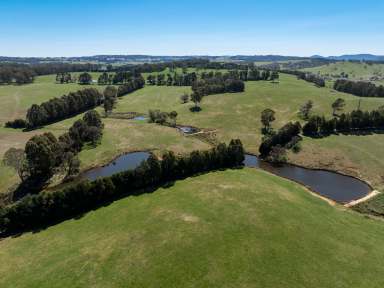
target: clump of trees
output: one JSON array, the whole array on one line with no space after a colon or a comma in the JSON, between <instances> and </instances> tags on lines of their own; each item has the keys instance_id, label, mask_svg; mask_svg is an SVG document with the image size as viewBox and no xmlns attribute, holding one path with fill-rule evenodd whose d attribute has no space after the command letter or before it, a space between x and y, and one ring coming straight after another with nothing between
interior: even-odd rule
<instances>
[{"instance_id":1,"label":"clump of trees","mask_svg":"<svg viewBox=\"0 0 384 288\"><path fill-rule=\"evenodd\" d=\"M83 118L77 121L70 127L69 131L56 138L51 132L33 136L26 144L24 150L20 149L10 148L5 154L3 160L5 164L14 168L18 173L22 182L33 191L39 188L56 173L59 171L66 171L66 178L69 178L78 172L80 163L76 156L87 142L96 145L101 138L104 125L98 112L93 109L84 114Z\"/></svg>"},{"instance_id":2,"label":"clump of trees","mask_svg":"<svg viewBox=\"0 0 384 288\"><path fill-rule=\"evenodd\" d=\"M88 85L92 83L92 75L87 72L83 72L85 73L81 73L78 78L78 83L82 85Z\"/></svg>"},{"instance_id":3,"label":"clump of trees","mask_svg":"<svg viewBox=\"0 0 384 288\"><path fill-rule=\"evenodd\" d=\"M237 167L243 165L244 157L244 150L240 140L231 140L230 145L222 144L208 151L194 151L187 156L177 157L171 152L165 153L160 161L152 155L136 169L116 174L110 177L99 179L93 182L84 181L54 193L42 193L25 197L13 205L0 208L0 231L7 233L18 232L25 229L31 229L57 222L90 210L119 197L148 192L148 188L157 187L167 182L218 169Z\"/></svg>"},{"instance_id":4,"label":"clump of trees","mask_svg":"<svg viewBox=\"0 0 384 288\"><path fill-rule=\"evenodd\" d=\"M383 85L377 86L374 84L370 82L358 81L352 81L344 79L339 79L335 81L334 85L334 89L338 91L347 93L362 97L384 97L384 87Z\"/></svg>"},{"instance_id":5,"label":"clump of trees","mask_svg":"<svg viewBox=\"0 0 384 288\"><path fill-rule=\"evenodd\" d=\"M178 114L176 111L167 112L163 112L159 110L149 110L148 115L149 115L149 119L148 122L150 123L154 123L162 125L166 125L174 127L176 127L176 121Z\"/></svg>"},{"instance_id":6,"label":"clump of trees","mask_svg":"<svg viewBox=\"0 0 384 288\"><path fill-rule=\"evenodd\" d=\"M71 73L67 72L60 72L62 73L57 73L56 78L56 83L64 84L65 83L72 83L76 82L76 77L72 77Z\"/></svg>"},{"instance_id":7,"label":"clump of trees","mask_svg":"<svg viewBox=\"0 0 384 288\"><path fill-rule=\"evenodd\" d=\"M102 104L102 94L97 90L93 88L88 88L76 92L72 92L59 98L54 98L39 105L34 104L28 109L26 117L28 128L35 128L47 124L59 121L74 115L78 114Z\"/></svg>"},{"instance_id":8,"label":"clump of trees","mask_svg":"<svg viewBox=\"0 0 384 288\"><path fill-rule=\"evenodd\" d=\"M325 79L322 77L312 73L295 70L282 70L281 72L288 74L296 75L298 79L301 79L308 82L314 83L316 86L321 87L325 87Z\"/></svg>"},{"instance_id":9,"label":"clump of trees","mask_svg":"<svg viewBox=\"0 0 384 288\"><path fill-rule=\"evenodd\" d=\"M274 147L278 146L287 148L288 149L292 148L297 142L301 139L299 135L301 131L301 126L299 122L294 123L290 122L286 124L275 133L265 136L259 148L260 156L263 158L267 159Z\"/></svg>"},{"instance_id":10,"label":"clump of trees","mask_svg":"<svg viewBox=\"0 0 384 288\"><path fill-rule=\"evenodd\" d=\"M5 125L6 128L13 128L15 129L26 128L28 123L27 122L26 120L22 119L14 119L16 120L6 122Z\"/></svg>"},{"instance_id":11,"label":"clump of trees","mask_svg":"<svg viewBox=\"0 0 384 288\"><path fill-rule=\"evenodd\" d=\"M242 80L230 79L218 78L214 78L204 79L196 81L192 86L193 93L197 93L203 96L214 94L227 93L232 93L243 92L245 88L244 82Z\"/></svg>"},{"instance_id":12,"label":"clump of trees","mask_svg":"<svg viewBox=\"0 0 384 288\"><path fill-rule=\"evenodd\" d=\"M309 120L303 127L303 134L307 136L314 137L321 137L329 135L333 133L341 132L344 133L351 133L356 132L362 130L384 130L384 111L378 110L370 111L372 112L357 110L355 110L349 113L342 113L339 117L335 117L331 119L327 119L323 116L324 117L316 116L312 116Z\"/></svg>"}]
</instances>

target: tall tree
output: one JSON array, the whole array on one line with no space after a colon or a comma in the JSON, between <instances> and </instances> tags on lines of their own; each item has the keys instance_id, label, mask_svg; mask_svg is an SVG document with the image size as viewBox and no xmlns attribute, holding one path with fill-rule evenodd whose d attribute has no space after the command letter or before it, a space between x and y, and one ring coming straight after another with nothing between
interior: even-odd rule
<instances>
[{"instance_id":1,"label":"tall tree","mask_svg":"<svg viewBox=\"0 0 384 288\"><path fill-rule=\"evenodd\" d=\"M310 100L306 102L300 107L299 115L300 115L302 119L306 120L310 118L309 117L313 107L313 101Z\"/></svg>"},{"instance_id":2,"label":"tall tree","mask_svg":"<svg viewBox=\"0 0 384 288\"><path fill-rule=\"evenodd\" d=\"M104 107L105 115L108 116L112 111L115 105L117 98L117 89L113 86L107 86L104 91L103 93L104 97Z\"/></svg>"},{"instance_id":3,"label":"tall tree","mask_svg":"<svg viewBox=\"0 0 384 288\"><path fill-rule=\"evenodd\" d=\"M261 112L261 122L263 126L262 133L264 134L268 134L270 131L270 127L271 123L275 120L275 112L271 109L267 108Z\"/></svg>"},{"instance_id":4,"label":"tall tree","mask_svg":"<svg viewBox=\"0 0 384 288\"><path fill-rule=\"evenodd\" d=\"M335 116L337 116L336 112L338 112L342 111L345 105L345 100L341 98L336 99L332 104L333 114Z\"/></svg>"},{"instance_id":5,"label":"tall tree","mask_svg":"<svg viewBox=\"0 0 384 288\"><path fill-rule=\"evenodd\" d=\"M193 109L193 111L197 111L201 110L200 106L199 106L202 99L202 93L198 90L194 91L191 95L191 99L194 103L195 105Z\"/></svg>"}]
</instances>

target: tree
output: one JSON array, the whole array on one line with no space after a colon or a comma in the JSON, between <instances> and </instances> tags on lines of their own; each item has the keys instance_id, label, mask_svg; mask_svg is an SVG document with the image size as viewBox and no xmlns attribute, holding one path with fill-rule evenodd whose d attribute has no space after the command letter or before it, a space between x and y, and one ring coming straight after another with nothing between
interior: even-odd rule
<instances>
[{"instance_id":1,"label":"tree","mask_svg":"<svg viewBox=\"0 0 384 288\"><path fill-rule=\"evenodd\" d=\"M84 114L83 119L88 126L94 126L98 128L103 128L103 125L100 114L95 110L90 110Z\"/></svg>"},{"instance_id":2,"label":"tree","mask_svg":"<svg viewBox=\"0 0 384 288\"><path fill-rule=\"evenodd\" d=\"M92 80L92 76L89 73L85 72L81 74L80 74L78 79L78 83L83 85L87 85L91 84Z\"/></svg>"},{"instance_id":3,"label":"tree","mask_svg":"<svg viewBox=\"0 0 384 288\"><path fill-rule=\"evenodd\" d=\"M96 145L99 141L102 135L102 133L101 129L95 126L89 126L87 129L86 133L86 137L85 139L86 141L90 141L93 146L97 146Z\"/></svg>"},{"instance_id":4,"label":"tree","mask_svg":"<svg viewBox=\"0 0 384 288\"><path fill-rule=\"evenodd\" d=\"M115 87L111 86L107 86L104 91L103 93L104 97L104 107L105 115L108 116L112 111L115 105L117 97L117 90Z\"/></svg>"},{"instance_id":5,"label":"tree","mask_svg":"<svg viewBox=\"0 0 384 288\"><path fill-rule=\"evenodd\" d=\"M191 100L194 102L195 106L190 110L195 111L200 111L201 109L199 105L202 99L202 93L199 91L194 91L191 95Z\"/></svg>"},{"instance_id":6,"label":"tree","mask_svg":"<svg viewBox=\"0 0 384 288\"><path fill-rule=\"evenodd\" d=\"M338 112L343 110L343 109L345 105L345 100L341 98L339 98L335 100L336 101L332 103L333 115L336 116L337 116L336 111Z\"/></svg>"},{"instance_id":7,"label":"tree","mask_svg":"<svg viewBox=\"0 0 384 288\"><path fill-rule=\"evenodd\" d=\"M15 148L12 147L5 152L3 159L3 163L7 166L14 168L17 172L22 182L23 181L24 181L27 175L26 175L25 154L23 149L19 149Z\"/></svg>"},{"instance_id":8,"label":"tree","mask_svg":"<svg viewBox=\"0 0 384 288\"><path fill-rule=\"evenodd\" d=\"M28 109L26 117L28 124L28 126L32 127L36 127L42 125L46 122L47 117L47 113L43 107L40 105L34 104Z\"/></svg>"},{"instance_id":9,"label":"tree","mask_svg":"<svg viewBox=\"0 0 384 288\"><path fill-rule=\"evenodd\" d=\"M261 122L264 127L263 126L262 133L264 134L268 134L270 131L270 127L271 123L275 120L275 112L271 109L268 108L268 109L263 110L261 113Z\"/></svg>"},{"instance_id":10,"label":"tree","mask_svg":"<svg viewBox=\"0 0 384 288\"><path fill-rule=\"evenodd\" d=\"M279 73L276 71L272 71L270 78L273 83L274 83L279 80Z\"/></svg>"},{"instance_id":11,"label":"tree","mask_svg":"<svg viewBox=\"0 0 384 288\"><path fill-rule=\"evenodd\" d=\"M181 103L184 104L188 102L189 100L189 95L186 93L184 93L184 94L180 96Z\"/></svg>"},{"instance_id":12,"label":"tree","mask_svg":"<svg viewBox=\"0 0 384 288\"><path fill-rule=\"evenodd\" d=\"M28 164L29 174L35 179L39 181L44 181L50 178L54 173L54 168L58 166L61 161L62 154L60 150L60 146L56 138L51 132L38 135L32 137L26 144L25 149L26 160Z\"/></svg>"},{"instance_id":13,"label":"tree","mask_svg":"<svg viewBox=\"0 0 384 288\"><path fill-rule=\"evenodd\" d=\"M172 125L174 128L176 125L176 119L178 115L179 114L175 111L173 111L169 113L170 120L171 118L173 122Z\"/></svg>"},{"instance_id":14,"label":"tree","mask_svg":"<svg viewBox=\"0 0 384 288\"><path fill-rule=\"evenodd\" d=\"M300 115L302 119L306 120L309 119L310 114L313 107L313 101L309 100L300 107L299 115Z\"/></svg>"}]
</instances>

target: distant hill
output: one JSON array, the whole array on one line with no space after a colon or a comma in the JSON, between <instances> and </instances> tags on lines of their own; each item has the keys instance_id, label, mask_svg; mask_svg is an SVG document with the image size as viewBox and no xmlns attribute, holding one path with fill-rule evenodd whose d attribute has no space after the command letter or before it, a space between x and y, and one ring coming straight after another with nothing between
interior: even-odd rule
<instances>
[{"instance_id":1,"label":"distant hill","mask_svg":"<svg viewBox=\"0 0 384 288\"><path fill-rule=\"evenodd\" d=\"M347 55L336 56L332 56L324 57L320 55L315 55L310 58L318 58L334 60L343 61L343 60L348 61L384 61L384 56L379 55L367 54L350 54L352 55L346 54Z\"/></svg>"}]
</instances>

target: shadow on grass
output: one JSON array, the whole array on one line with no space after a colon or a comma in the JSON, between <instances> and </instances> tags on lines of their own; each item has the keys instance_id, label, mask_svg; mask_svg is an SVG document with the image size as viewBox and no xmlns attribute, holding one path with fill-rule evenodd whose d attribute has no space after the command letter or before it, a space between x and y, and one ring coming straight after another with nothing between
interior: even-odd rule
<instances>
[{"instance_id":1,"label":"shadow on grass","mask_svg":"<svg viewBox=\"0 0 384 288\"><path fill-rule=\"evenodd\" d=\"M132 192L126 193L123 192L107 201L102 202L98 204L93 207L85 207L84 211L71 216L64 216L59 219L43 224L39 227L22 229L17 231L4 232L0 232L0 241L4 238L10 237L15 238L19 237L25 233L30 232L34 234L45 230L50 227L58 224L68 220L80 220L90 212L95 211L103 207L107 207L114 202L122 199L128 197L135 197L140 196L144 194L150 194L161 188L166 189L173 187L177 181L184 180L189 178L193 178L213 172L224 171L229 169L234 170L242 169L245 166L238 166L240 167L225 168L208 171L195 174L187 177L181 178L174 180L164 181L158 185L137 190Z\"/></svg>"}]
</instances>

